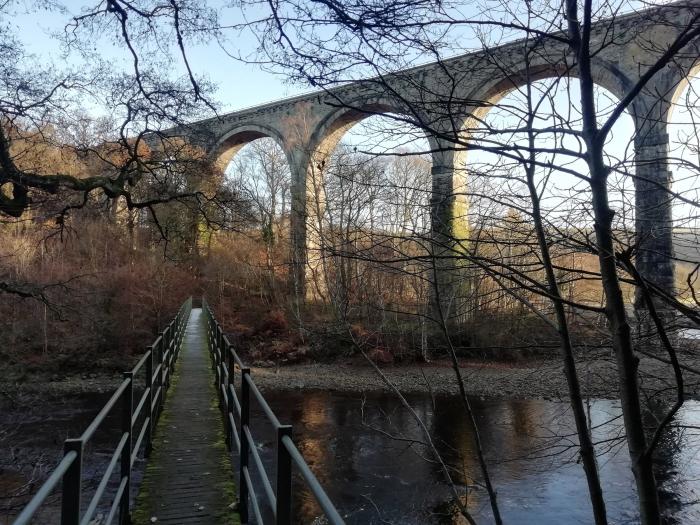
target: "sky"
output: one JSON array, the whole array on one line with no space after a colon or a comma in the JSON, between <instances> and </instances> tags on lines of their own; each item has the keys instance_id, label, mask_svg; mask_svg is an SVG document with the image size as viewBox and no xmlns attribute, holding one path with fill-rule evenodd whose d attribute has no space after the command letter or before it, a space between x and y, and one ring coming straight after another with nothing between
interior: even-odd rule
<instances>
[{"instance_id":1,"label":"sky","mask_svg":"<svg viewBox=\"0 0 700 525\"><path fill-rule=\"evenodd\" d=\"M289 84L284 76L264 71L259 65L249 64L229 56L214 42L207 44L191 44L187 45L188 59L196 74L207 78L217 84L216 100L220 103L222 111L232 111L311 91L309 87ZM80 13L80 9L86 2L82 0L68 0L64 3L68 9L68 13L60 14L54 11L42 10L29 12L19 7L11 20L4 21L0 19L0 23L7 22L17 28L16 32L28 51L34 54L43 62L55 61L59 63L65 63L56 41L52 34L63 29L73 16ZM128 67L127 56L124 49L117 49L106 39L100 43L100 54ZM242 56L252 56L255 51L255 44L249 36L236 39L233 43ZM231 10L224 12L224 22L236 22L236 13Z\"/></svg>"},{"instance_id":2,"label":"sky","mask_svg":"<svg viewBox=\"0 0 700 525\"><path fill-rule=\"evenodd\" d=\"M218 86L216 97L222 111L228 112L315 90L309 86L289 83L285 75L268 72L258 65L246 63L228 56L214 41L205 44L187 43L189 61L196 74L206 77ZM16 14L8 22L17 28L17 33L29 51L36 54L42 60L62 61L56 40L50 34L62 30L74 15L80 14L83 6L98 3L84 0L62 0L67 12L58 14L55 10L36 10L32 7L29 13L23 5L33 5L32 0L17 0ZM254 57L257 43L249 31L237 38L233 36L227 44L229 51L248 57ZM128 68L126 52L121 41L118 49L108 39L100 42L100 53L113 59L115 64L121 62ZM221 8L220 15L221 24L231 25L243 22L244 18L239 8ZM474 38L455 38L454 54L468 52L475 43ZM267 12L254 8L247 8L245 15L248 19L263 15ZM472 9L473 2L464 2L464 7L459 9L458 17L468 16ZM223 0L212 0L210 4L221 7ZM228 31L228 35L235 35L234 31Z\"/></svg>"},{"instance_id":3,"label":"sky","mask_svg":"<svg viewBox=\"0 0 700 525\"><path fill-rule=\"evenodd\" d=\"M258 65L250 64L228 57L215 42L188 46L188 58L196 74L203 75L218 85L216 97L221 111L228 112L313 90L306 86L289 84L284 75L266 71ZM17 33L29 51L35 54L42 61L54 60L59 63L64 61L52 33L63 29L72 16L79 13L80 6L85 4L84 0L66 0L68 12L59 14L47 11L24 13L20 7L11 20L0 21L14 25ZM110 39L106 37L98 42L100 54L110 58L117 68L120 64L126 69L130 69L130 60L122 48L116 47ZM231 39L229 48L243 56L253 56L257 42L248 34L236 39ZM694 175L690 180L677 183L676 189L690 192L697 197L696 183L697 179ZM362 144L362 137L369 134L359 126L345 139L352 144ZM239 10L230 10L223 13L224 23L236 23L242 20ZM631 137L631 125L623 123L630 129L621 131L618 136ZM480 162L480 156L477 152L470 157L470 162ZM688 121L689 117L678 113L673 118ZM423 145L418 145L419 149L425 149Z\"/></svg>"}]
</instances>

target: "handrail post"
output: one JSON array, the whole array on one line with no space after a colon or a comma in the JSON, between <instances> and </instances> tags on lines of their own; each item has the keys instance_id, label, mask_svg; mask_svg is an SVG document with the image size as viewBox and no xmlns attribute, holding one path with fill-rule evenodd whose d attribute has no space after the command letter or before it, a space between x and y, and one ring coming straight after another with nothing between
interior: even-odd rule
<instances>
[{"instance_id":1,"label":"handrail post","mask_svg":"<svg viewBox=\"0 0 700 525\"><path fill-rule=\"evenodd\" d=\"M228 382L226 386L227 407L228 407L227 413L225 417L226 437L229 452L233 450L234 439L230 419L233 415L234 409L234 400L232 388L235 388L234 375L235 369L232 354L232 350L231 345L225 343L226 351L226 365L228 369Z\"/></svg>"},{"instance_id":2,"label":"handrail post","mask_svg":"<svg viewBox=\"0 0 700 525\"><path fill-rule=\"evenodd\" d=\"M234 407L233 409L234 398L229 385L226 390L227 406L227 410L224 418L224 422L226 433L226 442L227 448L229 452L233 451L234 444L233 431L230 418L234 416L233 415Z\"/></svg>"},{"instance_id":3,"label":"handrail post","mask_svg":"<svg viewBox=\"0 0 700 525\"><path fill-rule=\"evenodd\" d=\"M250 374L250 368L243 368L241 372L241 406L240 429L240 441L241 445L240 456L240 473L239 508L240 518L242 523L248 523L249 519L248 514L248 488L244 474L244 470L247 470L249 458L249 445L245 430L249 426L250 418L250 387L247 378Z\"/></svg>"},{"instance_id":4,"label":"handrail post","mask_svg":"<svg viewBox=\"0 0 700 525\"><path fill-rule=\"evenodd\" d=\"M219 338L220 358L221 364L223 364L224 360L224 351L225 347L224 340L224 333L223 329L220 324L218 325L219 329Z\"/></svg>"},{"instance_id":5,"label":"handrail post","mask_svg":"<svg viewBox=\"0 0 700 525\"><path fill-rule=\"evenodd\" d=\"M169 332L168 357L168 388L171 383L172 371L172 367L175 350L176 340L177 339L178 323L177 319L173 319Z\"/></svg>"},{"instance_id":6,"label":"handrail post","mask_svg":"<svg viewBox=\"0 0 700 525\"><path fill-rule=\"evenodd\" d=\"M168 362L169 362L168 373L168 384L170 387L173 372L175 353L178 335L178 325L176 321L173 321L172 326L170 333L170 339Z\"/></svg>"},{"instance_id":7,"label":"handrail post","mask_svg":"<svg viewBox=\"0 0 700 525\"><path fill-rule=\"evenodd\" d=\"M169 382L166 358L166 356L169 352L170 344L169 345L171 325L170 323L166 328L163 333L163 339L161 359L161 371L162 391L163 393L161 407L164 405L165 391L167 387Z\"/></svg>"},{"instance_id":8,"label":"handrail post","mask_svg":"<svg viewBox=\"0 0 700 525\"><path fill-rule=\"evenodd\" d=\"M226 360L228 371L228 383L227 387L235 385L235 361L233 357L233 345L225 342L226 352Z\"/></svg>"},{"instance_id":9,"label":"handrail post","mask_svg":"<svg viewBox=\"0 0 700 525\"><path fill-rule=\"evenodd\" d=\"M127 434L126 442L122 450L121 459L120 480L126 479L125 487L121 497L120 506L120 517L119 521L120 525L128 525L130 522L129 503L130 497L132 430L133 402L133 372L124 372L123 376L129 382L124 392L122 404L122 435Z\"/></svg>"},{"instance_id":10,"label":"handrail post","mask_svg":"<svg viewBox=\"0 0 700 525\"><path fill-rule=\"evenodd\" d=\"M223 333L223 328L219 325L219 359L220 377L223 382L223 372L225 365L225 348L223 336L224 332Z\"/></svg>"},{"instance_id":11,"label":"handrail post","mask_svg":"<svg viewBox=\"0 0 700 525\"><path fill-rule=\"evenodd\" d=\"M225 353L226 349L224 339L224 331L220 324L219 326L219 342L220 354L219 359L220 379L223 383L223 373L226 366L226 357Z\"/></svg>"},{"instance_id":12,"label":"handrail post","mask_svg":"<svg viewBox=\"0 0 700 525\"><path fill-rule=\"evenodd\" d=\"M179 354L181 349L183 340L184 340L184 336L186 325L186 321L185 312L183 311L180 321L180 325L178 331L177 341L175 343L175 351L174 349L175 362L179 358Z\"/></svg>"},{"instance_id":13,"label":"handrail post","mask_svg":"<svg viewBox=\"0 0 700 525\"><path fill-rule=\"evenodd\" d=\"M72 451L76 452L77 456L66 472L63 478L62 487L61 518L61 525L78 525L80 520L81 495L82 481L82 469L83 443L82 439L69 439L64 442L64 456Z\"/></svg>"},{"instance_id":14,"label":"handrail post","mask_svg":"<svg viewBox=\"0 0 700 525\"><path fill-rule=\"evenodd\" d=\"M215 370L216 366L216 330L215 321L213 321L212 324L209 335L210 345L211 345L212 361L212 370Z\"/></svg>"},{"instance_id":15,"label":"handrail post","mask_svg":"<svg viewBox=\"0 0 700 525\"><path fill-rule=\"evenodd\" d=\"M217 377L217 381L220 382L220 378L219 376L220 372L219 368L221 359L221 343L220 345L221 337L221 328L217 321L215 327L215 337L214 335L215 343L215 366Z\"/></svg>"},{"instance_id":16,"label":"handrail post","mask_svg":"<svg viewBox=\"0 0 700 525\"><path fill-rule=\"evenodd\" d=\"M148 390L148 397L147 401L148 405L148 418L149 416L145 439L145 450L144 454L147 458L150 456L152 449L153 432L155 428L154 415L155 412L153 404L154 398L154 383L153 379L154 347L152 346L147 347L147 352L150 352L149 358L146 361L146 387Z\"/></svg>"},{"instance_id":17,"label":"handrail post","mask_svg":"<svg viewBox=\"0 0 700 525\"><path fill-rule=\"evenodd\" d=\"M210 340L212 351L215 349L215 325L216 321L213 317L213 315L212 315L208 324L208 333Z\"/></svg>"},{"instance_id":18,"label":"handrail post","mask_svg":"<svg viewBox=\"0 0 700 525\"><path fill-rule=\"evenodd\" d=\"M292 437L292 425L280 425L277 429L277 469L276 492L276 525L291 525L292 466L291 457L283 441L284 436Z\"/></svg>"},{"instance_id":19,"label":"handrail post","mask_svg":"<svg viewBox=\"0 0 700 525\"><path fill-rule=\"evenodd\" d=\"M166 339L165 341L165 332L163 332L160 341L159 363L160 367L159 376L159 385L160 391L158 405L159 403L158 414L158 418L162 412L164 407L165 395L165 374L164 370L165 364L164 360Z\"/></svg>"},{"instance_id":20,"label":"handrail post","mask_svg":"<svg viewBox=\"0 0 700 525\"><path fill-rule=\"evenodd\" d=\"M216 377L217 379L217 383L221 382L220 381L219 372L220 350L220 328L217 322L216 325L214 338L215 344L215 350L214 357L215 355L214 364Z\"/></svg>"},{"instance_id":21,"label":"handrail post","mask_svg":"<svg viewBox=\"0 0 700 525\"><path fill-rule=\"evenodd\" d=\"M173 358L173 363L177 360L181 329L182 321L184 317L182 307L178 312L174 325L173 350L172 348Z\"/></svg>"}]
</instances>

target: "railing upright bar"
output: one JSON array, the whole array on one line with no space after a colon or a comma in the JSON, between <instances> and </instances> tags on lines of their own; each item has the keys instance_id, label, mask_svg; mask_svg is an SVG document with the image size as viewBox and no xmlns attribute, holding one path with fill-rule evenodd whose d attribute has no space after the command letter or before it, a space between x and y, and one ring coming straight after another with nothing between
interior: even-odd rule
<instances>
[{"instance_id":1,"label":"railing upright bar","mask_svg":"<svg viewBox=\"0 0 700 525\"><path fill-rule=\"evenodd\" d=\"M216 330L216 326L214 323L212 337L211 339L212 357L213 360L212 363L214 373L216 374L217 370L217 347ZM216 376L216 381L218 381L218 373Z\"/></svg>"},{"instance_id":2,"label":"railing upright bar","mask_svg":"<svg viewBox=\"0 0 700 525\"><path fill-rule=\"evenodd\" d=\"M217 348L217 355L219 360L219 364L221 363L222 355L222 346L221 342L223 331L223 330L221 326L217 321L216 327L217 326L216 342Z\"/></svg>"},{"instance_id":3,"label":"railing upright bar","mask_svg":"<svg viewBox=\"0 0 700 525\"><path fill-rule=\"evenodd\" d=\"M288 436L291 440L292 434L292 425L282 425L277 428L277 468L276 491L276 525L291 525L292 481L292 463L290 454L283 442L283 437Z\"/></svg>"},{"instance_id":4,"label":"railing upright bar","mask_svg":"<svg viewBox=\"0 0 700 525\"><path fill-rule=\"evenodd\" d=\"M219 344L220 338L220 326L216 322L216 332L214 338L214 360L215 372L217 384L220 384L221 380L220 367L220 348ZM219 398L220 401L220 395Z\"/></svg>"},{"instance_id":5,"label":"railing upright bar","mask_svg":"<svg viewBox=\"0 0 700 525\"><path fill-rule=\"evenodd\" d=\"M173 325L174 321L172 321L167 328L166 344L164 354L164 370L165 374L164 379L164 386L166 392L169 389L170 383L170 378L171 372L170 367L172 352L172 345Z\"/></svg>"},{"instance_id":6,"label":"railing upright bar","mask_svg":"<svg viewBox=\"0 0 700 525\"><path fill-rule=\"evenodd\" d=\"M153 410L154 418L154 422L157 422L160 412L160 400L162 396L161 375L161 370L162 366L160 356L160 350L162 343L162 335L155 343L153 347L154 349L153 362L154 370L153 372L154 376L153 380L154 384L154 406Z\"/></svg>"},{"instance_id":7,"label":"railing upright bar","mask_svg":"<svg viewBox=\"0 0 700 525\"><path fill-rule=\"evenodd\" d=\"M170 324L168 324L165 329L163 333L163 341L161 349L162 353L161 382L163 386L163 391L164 395L167 388L167 360L169 344L169 336ZM162 410L162 404L161 407Z\"/></svg>"},{"instance_id":8,"label":"railing upright bar","mask_svg":"<svg viewBox=\"0 0 700 525\"><path fill-rule=\"evenodd\" d=\"M228 369L228 383L226 386L226 390L228 401L227 405L228 409L225 420L228 450L231 451L233 448L233 434L234 430L229 422L233 416L234 410L234 395L233 388L235 388L235 366L232 355L232 349L230 345L226 344L225 349L227 359L226 361Z\"/></svg>"},{"instance_id":9,"label":"railing upright bar","mask_svg":"<svg viewBox=\"0 0 700 525\"><path fill-rule=\"evenodd\" d=\"M160 363L160 379L159 377L160 395L158 413L158 417L162 412L164 407L166 383L165 382L165 350L167 343L167 326L161 338L159 358Z\"/></svg>"},{"instance_id":10,"label":"railing upright bar","mask_svg":"<svg viewBox=\"0 0 700 525\"><path fill-rule=\"evenodd\" d=\"M173 345L173 363L176 361L180 345L181 337L182 319L184 316L184 314L182 307L175 320L174 332Z\"/></svg>"},{"instance_id":11,"label":"railing upright bar","mask_svg":"<svg viewBox=\"0 0 700 525\"><path fill-rule=\"evenodd\" d=\"M152 446L153 432L155 427L154 418L154 408L153 404L154 398L153 366L154 358L154 346L149 346L147 351L151 353L146 363L146 387L148 390L148 397L147 401L148 405L148 410L147 415L148 419L145 440L145 445L144 454L147 459L152 451Z\"/></svg>"},{"instance_id":12,"label":"railing upright bar","mask_svg":"<svg viewBox=\"0 0 700 525\"><path fill-rule=\"evenodd\" d=\"M63 478L62 491L61 514L61 525L78 525L80 521L80 515L82 484L82 460L84 445L83 439L69 439L64 442L64 456L71 452L75 452L77 456L66 472Z\"/></svg>"},{"instance_id":13,"label":"railing upright bar","mask_svg":"<svg viewBox=\"0 0 700 525\"><path fill-rule=\"evenodd\" d=\"M125 484L125 488L121 496L119 518L120 525L128 525L130 521L129 503L130 493L131 469L132 429L133 399L133 372L124 372L124 378L128 380L128 385L123 395L122 412L122 435L126 435L126 443L122 451L121 460L120 478Z\"/></svg>"},{"instance_id":14,"label":"railing upright bar","mask_svg":"<svg viewBox=\"0 0 700 525\"><path fill-rule=\"evenodd\" d=\"M233 434L234 430L230 422L233 415L233 394L230 388L226 389L227 403L227 408L226 413L224 418L224 422L226 433L226 443L228 451L231 452L233 449L233 445L234 439Z\"/></svg>"},{"instance_id":15,"label":"railing upright bar","mask_svg":"<svg viewBox=\"0 0 700 525\"><path fill-rule=\"evenodd\" d=\"M212 370L215 371L216 369L216 340L215 335L216 337L215 326L213 319L210 324L209 331L209 339L212 357Z\"/></svg>"},{"instance_id":16,"label":"railing upright bar","mask_svg":"<svg viewBox=\"0 0 700 525\"><path fill-rule=\"evenodd\" d=\"M221 348L219 344L220 338L220 328L217 323L217 331L215 341L215 371L216 383L217 397L222 414L224 409L224 402L222 396L220 385L222 384L223 380L221 365Z\"/></svg>"},{"instance_id":17,"label":"railing upright bar","mask_svg":"<svg viewBox=\"0 0 700 525\"><path fill-rule=\"evenodd\" d=\"M248 428L250 420L250 388L246 377L250 375L250 368L243 368L241 371L241 404L240 439L241 446L239 462L240 462L240 474L239 478L240 482L239 510L242 523L248 523L249 518L248 507L248 486L245 475L248 467L249 457L249 448L250 444L245 431Z\"/></svg>"}]
</instances>

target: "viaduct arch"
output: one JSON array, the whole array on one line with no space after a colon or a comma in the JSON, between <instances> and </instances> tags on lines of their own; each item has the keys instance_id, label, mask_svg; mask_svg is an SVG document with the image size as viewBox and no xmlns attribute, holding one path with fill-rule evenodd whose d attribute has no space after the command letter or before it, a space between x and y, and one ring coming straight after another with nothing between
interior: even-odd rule
<instances>
[{"instance_id":1,"label":"viaduct arch","mask_svg":"<svg viewBox=\"0 0 700 525\"><path fill-rule=\"evenodd\" d=\"M309 239L308 220L316 181L322 174L326 158L346 131L359 121L373 115L396 114L425 131L433 153L431 212L432 235L436 239L447 238L460 228L456 223L466 203L460 189L465 182L459 164L468 131L506 93L526 83L550 77L577 76L576 65L566 42L552 34L551 38L515 42L398 72L385 77L364 80L328 90L289 98L234 112L170 130L169 135L182 137L205 150L223 167L242 146L258 138L271 136L285 151L292 175L292 214L291 223L293 280L298 292L303 296ZM668 192L673 178L666 159L669 148L669 137L666 127L673 103L700 56L698 42L685 48L670 65L655 73L644 89L637 93L628 108L635 125L635 222L638 247L637 263L640 273L665 291L672 292L674 285L671 203ZM613 20L602 20L594 26L591 38L595 56L593 65L594 81L622 100L647 72L683 29L693 24L700 5L697 0L690 0L618 16Z\"/></svg>"}]
</instances>

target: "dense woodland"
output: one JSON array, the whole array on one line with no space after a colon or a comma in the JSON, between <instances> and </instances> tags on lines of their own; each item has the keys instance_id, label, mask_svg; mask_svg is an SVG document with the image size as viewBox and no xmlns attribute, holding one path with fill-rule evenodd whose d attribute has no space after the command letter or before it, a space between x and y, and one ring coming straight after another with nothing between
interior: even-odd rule
<instances>
[{"instance_id":1,"label":"dense woodland","mask_svg":"<svg viewBox=\"0 0 700 525\"><path fill-rule=\"evenodd\" d=\"M443 355L444 345L430 313L431 267L425 261L430 223L430 161L420 154L376 157L347 146L338 147L324 184L324 208L314 225L321 243L311 251L309 274L312 299L300 309L289 282L289 235L290 177L284 154L271 139L260 139L241 152L223 176L193 177L186 183L207 185L212 192L232 194L226 219L213 219L187 201L155 205L152 210L131 210L122 202L97 196L75 211L65 212L59 221L52 214L53 201L42 202L20 219L2 224L3 283L16 283L17 293L2 294L3 317L11 321L2 334L5 358L14 365L13 372L65 372L71 370L119 369L132 360L187 296L206 296L217 308L228 329L256 361L281 362L352 355L364 347L381 362L425 360ZM553 352L557 337L527 306L546 313L549 302L534 290L518 296L478 262L460 267L459 304L450 322L451 335L461 355L511 359ZM536 256L532 225L521 213L510 207L483 209L487 204L474 197L468 219L474 240L468 248L474 258L499 262L537 282L543 280L543 269ZM600 307L603 293L598 278L585 278L596 271L592 256L574 245L557 248L563 294L587 306ZM40 162L62 163L69 172L88 175L94 167L68 147L63 149L52 140L40 144ZM604 321L600 315L568 309L568 314L578 337L605 346ZM148 180L138 191L150 192ZM632 288L627 288L628 301L632 301Z\"/></svg>"}]
</instances>

